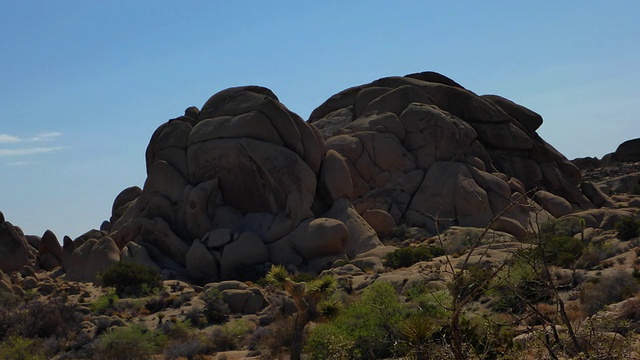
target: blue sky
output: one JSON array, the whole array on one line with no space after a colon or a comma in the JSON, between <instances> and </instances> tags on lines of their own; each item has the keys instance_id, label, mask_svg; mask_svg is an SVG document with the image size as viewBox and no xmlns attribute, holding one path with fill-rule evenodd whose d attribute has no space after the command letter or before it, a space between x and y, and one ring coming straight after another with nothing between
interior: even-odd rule
<instances>
[{"instance_id":1,"label":"blue sky","mask_svg":"<svg viewBox=\"0 0 640 360\"><path fill-rule=\"evenodd\" d=\"M29 1L0 1L0 209L7 219L29 233L40 235L47 229L74 237L108 219L113 199L124 187L143 184L145 178L144 151L154 128L193 105L200 107L210 95L231 86L254 84L270 87L289 108L304 117L335 92L382 77L429 70L443 73L478 94L499 94L540 113L545 121L538 133L568 157L603 156L625 140L639 137L640 51L639 1L634 1L378 1Z\"/></svg>"}]
</instances>

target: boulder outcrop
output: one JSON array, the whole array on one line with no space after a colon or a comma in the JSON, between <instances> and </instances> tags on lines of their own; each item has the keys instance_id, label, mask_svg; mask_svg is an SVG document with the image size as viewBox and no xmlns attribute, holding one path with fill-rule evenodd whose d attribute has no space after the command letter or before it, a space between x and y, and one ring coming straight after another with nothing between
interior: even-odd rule
<instances>
[{"instance_id":1,"label":"boulder outcrop","mask_svg":"<svg viewBox=\"0 0 640 360\"><path fill-rule=\"evenodd\" d=\"M36 250L30 246L24 234L19 228L4 220L4 215L0 214L0 245L0 271L7 273L19 270L26 265L34 265Z\"/></svg>"},{"instance_id":2,"label":"boulder outcrop","mask_svg":"<svg viewBox=\"0 0 640 360\"><path fill-rule=\"evenodd\" d=\"M342 254L353 256L381 245L375 233L357 213L348 209L354 192L347 163L342 155L328 148L318 130L287 109L269 89L250 86L228 89L212 96L199 111L193 106L185 111L185 115L169 121L155 131L146 152L147 178L143 188L127 188L114 201L109 231L117 246L127 254L136 247L126 244L137 244L145 248L150 258L164 270L169 265L159 263L169 258L172 270L184 269L192 279L201 283L242 276L247 267L268 263L293 265L303 267L317 258ZM335 208L342 200L346 201L346 208ZM126 255L128 260L137 261L135 256Z\"/></svg>"},{"instance_id":3,"label":"boulder outcrop","mask_svg":"<svg viewBox=\"0 0 640 360\"><path fill-rule=\"evenodd\" d=\"M373 223L379 226L380 212L386 212L397 225L403 223L426 228L433 234L453 225L483 227L499 215L506 218L498 225L520 237L528 225L527 206L541 207L558 217L577 210L587 210L597 207L580 191L581 173L577 168L535 132L543 122L541 116L522 106L495 95L479 96L440 74L426 72L399 77L390 77L347 89L333 96L312 112L309 122L320 130L328 146L346 159L354 189L353 202L356 210L368 219L372 211L378 212Z\"/></svg>"},{"instance_id":4,"label":"boulder outcrop","mask_svg":"<svg viewBox=\"0 0 640 360\"><path fill-rule=\"evenodd\" d=\"M143 189L132 187L124 190L114 201L111 218L102 227L114 241L124 260L157 265L165 275L189 277L201 283L240 277L259 264L282 264L316 272L338 260L349 260L381 246L377 234L388 235L400 224L425 228L431 235L453 226L482 227L489 226L521 238L527 233L533 212L542 220L611 205L610 199L594 185L582 184L581 171L537 134L543 118L527 108L496 95L479 96L450 79L433 71L398 77L388 77L335 94L312 112L308 123L286 108L269 89L253 86L231 88L215 94L199 109L190 106L182 115L163 124L153 133L145 155L147 176ZM79 249L83 242L76 240L73 245Z\"/></svg>"},{"instance_id":5,"label":"boulder outcrop","mask_svg":"<svg viewBox=\"0 0 640 360\"><path fill-rule=\"evenodd\" d=\"M613 161L630 162L636 162L640 161L640 138L629 140L619 145L612 157Z\"/></svg>"}]
</instances>

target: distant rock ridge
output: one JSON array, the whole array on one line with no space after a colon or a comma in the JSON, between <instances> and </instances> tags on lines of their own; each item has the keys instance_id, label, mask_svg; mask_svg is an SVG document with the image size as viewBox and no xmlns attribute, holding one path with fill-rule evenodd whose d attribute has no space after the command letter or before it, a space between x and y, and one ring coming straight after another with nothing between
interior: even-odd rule
<instances>
[{"instance_id":1,"label":"distant rock ridge","mask_svg":"<svg viewBox=\"0 0 640 360\"><path fill-rule=\"evenodd\" d=\"M619 145L614 152L607 154L600 159L593 157L576 158L572 160L573 164L582 170L591 170L603 167L615 167L621 163L633 163L640 162L640 138L637 138L628 140Z\"/></svg>"}]
</instances>

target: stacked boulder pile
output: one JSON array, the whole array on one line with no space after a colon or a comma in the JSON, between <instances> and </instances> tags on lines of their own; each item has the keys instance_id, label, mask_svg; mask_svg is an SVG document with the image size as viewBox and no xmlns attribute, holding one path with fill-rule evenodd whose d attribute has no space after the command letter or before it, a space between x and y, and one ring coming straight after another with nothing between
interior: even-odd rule
<instances>
[{"instance_id":1,"label":"stacked boulder pile","mask_svg":"<svg viewBox=\"0 0 640 360\"><path fill-rule=\"evenodd\" d=\"M607 215L607 210L597 208L615 205L600 187L581 178L581 171L535 133L543 121L539 115L500 96L488 95L479 96L446 77L431 71L402 77L390 77L344 90L320 105L306 122L285 107L269 89L253 86L231 88L213 95L201 108L189 107L184 114L161 125L152 136L146 152L147 178L143 187L126 188L115 199L110 220L74 240L65 236L62 247L51 231L41 237L25 236L21 230L0 218L0 270L8 273L25 268L52 270L60 267L69 281L95 281L97 275L116 261L132 261L160 270L164 277L188 280L203 284L229 279L246 278L272 264L284 264L291 270L319 272L335 263L355 262L390 251L377 236L388 236L396 226L422 227L425 238L453 227L490 227L523 239L533 221L542 221L587 211Z\"/></svg>"},{"instance_id":2,"label":"stacked boulder pile","mask_svg":"<svg viewBox=\"0 0 640 360\"><path fill-rule=\"evenodd\" d=\"M346 158L354 188L354 205L358 212L382 233L399 224L424 227L433 234L451 226L484 227L499 216L493 227L522 238L529 226L529 214L545 209L546 218L563 216L575 211L592 209L607 202L606 196L593 185L581 182L581 171L536 133L543 119L532 111L501 97L493 95L478 96L446 77L430 71L401 77L390 77L347 89L333 96L312 113L309 121L321 131L329 147Z\"/></svg>"},{"instance_id":3,"label":"stacked boulder pile","mask_svg":"<svg viewBox=\"0 0 640 360\"><path fill-rule=\"evenodd\" d=\"M112 218L105 227L122 258L158 267L203 283L242 276L264 263L279 264L319 271L337 260L351 258L381 245L376 233L350 205L353 192L345 159L334 151L328 150L318 130L287 109L270 90L254 86L228 89L211 97L201 109L189 108L184 115L160 126L153 135L146 153L147 179L143 189L134 188L126 189L115 199Z\"/></svg>"}]
</instances>

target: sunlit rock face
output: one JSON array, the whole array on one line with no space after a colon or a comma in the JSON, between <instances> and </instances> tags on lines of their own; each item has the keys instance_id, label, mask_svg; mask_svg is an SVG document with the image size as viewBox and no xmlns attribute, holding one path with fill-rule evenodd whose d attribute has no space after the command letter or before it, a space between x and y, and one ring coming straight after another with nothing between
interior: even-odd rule
<instances>
[{"instance_id":1,"label":"sunlit rock face","mask_svg":"<svg viewBox=\"0 0 640 360\"><path fill-rule=\"evenodd\" d=\"M189 108L184 115L160 126L153 135L146 152L147 178L143 189L127 189L115 200L110 229L111 235L125 254L135 248L141 259L151 258L161 268L203 282L242 276L259 265L271 263L318 270L340 259L346 259L381 245L376 234L351 206L353 187L346 161L338 153L329 150L318 130L287 109L269 89L252 86L227 89L212 96L201 109Z\"/></svg>"},{"instance_id":2,"label":"sunlit rock face","mask_svg":"<svg viewBox=\"0 0 640 360\"><path fill-rule=\"evenodd\" d=\"M269 89L255 86L231 88L213 95L200 109L189 107L182 116L164 123L154 132L146 152L147 178L143 188L126 188L114 201L111 220L104 226L120 251L121 259L158 267L167 276L185 277L202 283L221 279L246 277L270 264L283 264L295 269L318 272L338 260L347 260L369 251L383 252L377 234L388 235L399 225L420 226L433 235L452 226L491 227L521 238L525 235L533 217L547 219L594 208L604 194L585 196L578 186L582 185L580 171L535 132L543 124L541 116L500 96L490 95L478 96L447 77L431 72L384 78L337 93L313 111L307 123L285 107Z\"/></svg>"},{"instance_id":3,"label":"sunlit rock face","mask_svg":"<svg viewBox=\"0 0 640 360\"><path fill-rule=\"evenodd\" d=\"M581 181L580 171L535 132L543 122L538 114L499 96L491 95L478 96L447 77L433 72L426 72L399 77L389 77L347 89L333 96L312 112L309 121L323 134L328 146L346 158L354 189L354 203L356 210L366 218L369 212L386 212L394 223L425 227L433 233L454 225L484 227L501 214L501 220L491 225L521 237L527 227L532 209L542 207L547 215L561 216L573 211L591 209L595 205L577 188Z\"/></svg>"}]
</instances>

